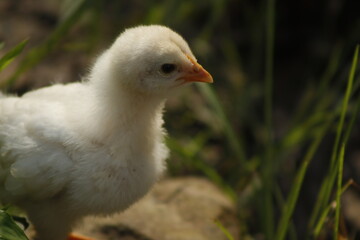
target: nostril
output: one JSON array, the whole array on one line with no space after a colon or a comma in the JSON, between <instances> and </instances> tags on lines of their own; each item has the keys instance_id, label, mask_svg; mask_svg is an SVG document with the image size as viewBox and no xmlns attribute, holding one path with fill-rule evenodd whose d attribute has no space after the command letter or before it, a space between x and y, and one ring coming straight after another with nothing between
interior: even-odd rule
<instances>
[{"instance_id":1,"label":"nostril","mask_svg":"<svg viewBox=\"0 0 360 240\"><path fill-rule=\"evenodd\" d=\"M197 73L201 70L200 69L197 65L193 65L193 72Z\"/></svg>"}]
</instances>

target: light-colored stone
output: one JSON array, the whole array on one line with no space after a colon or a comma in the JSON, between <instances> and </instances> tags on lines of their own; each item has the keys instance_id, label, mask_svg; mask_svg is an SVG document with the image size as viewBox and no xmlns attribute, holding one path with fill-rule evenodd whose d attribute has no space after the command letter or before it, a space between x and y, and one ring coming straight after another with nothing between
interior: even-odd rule
<instances>
[{"instance_id":1,"label":"light-colored stone","mask_svg":"<svg viewBox=\"0 0 360 240\"><path fill-rule=\"evenodd\" d=\"M234 203L223 193L209 181L200 178L188 177L189 178L166 179L157 184L151 192L143 199L126 211L107 218L87 218L77 232L84 235L100 240L201 240L223 240L227 239L220 229L215 225L214 220L220 220L224 225L233 234L234 239L238 239L239 232L236 220Z\"/></svg>"},{"instance_id":2,"label":"light-colored stone","mask_svg":"<svg viewBox=\"0 0 360 240\"><path fill-rule=\"evenodd\" d=\"M359 230L360 228L360 199L359 195L355 191L350 189L351 190L346 191L342 196L342 204L343 212L345 217L352 225L355 229Z\"/></svg>"}]
</instances>

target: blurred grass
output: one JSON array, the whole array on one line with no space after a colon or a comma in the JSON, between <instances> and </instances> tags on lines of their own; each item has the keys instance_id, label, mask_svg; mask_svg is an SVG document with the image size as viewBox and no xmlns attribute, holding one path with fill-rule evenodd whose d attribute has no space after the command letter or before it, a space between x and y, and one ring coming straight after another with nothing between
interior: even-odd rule
<instances>
[{"instance_id":1,"label":"blurred grass","mask_svg":"<svg viewBox=\"0 0 360 240\"><path fill-rule=\"evenodd\" d=\"M220 221L216 220L215 223L222 232L224 233L228 240L234 240L233 236L232 236L228 230L224 227Z\"/></svg>"},{"instance_id":2,"label":"blurred grass","mask_svg":"<svg viewBox=\"0 0 360 240\"><path fill-rule=\"evenodd\" d=\"M216 94L213 89L210 85L201 84L197 84L197 86L204 97L209 104L213 109L215 114L218 118L225 135L228 143L234 154L236 158L239 163L239 168L247 168L246 158L244 149L243 145L243 141L240 136L237 136L230 122L227 117L223 108Z\"/></svg>"},{"instance_id":3,"label":"blurred grass","mask_svg":"<svg viewBox=\"0 0 360 240\"><path fill-rule=\"evenodd\" d=\"M0 59L0 73L5 67L12 62L15 57L21 53L25 46L27 41L26 40L20 43L16 46L10 50L3 56ZM0 49L2 48L3 44L2 42L0 45Z\"/></svg>"},{"instance_id":4,"label":"blurred grass","mask_svg":"<svg viewBox=\"0 0 360 240\"><path fill-rule=\"evenodd\" d=\"M275 226L274 217L274 206L273 193L275 185L274 177L274 144L273 121L273 97L274 65L274 53L275 47L274 43L275 39L275 0L267 0L266 23L265 58L265 69L264 92L264 123L266 130L266 137L264 150L265 154L261 166L262 180L263 186L261 190L262 194L261 195L262 199L259 205L259 208L261 213L261 220L265 234L266 239L273 239Z\"/></svg>"},{"instance_id":5,"label":"blurred grass","mask_svg":"<svg viewBox=\"0 0 360 240\"><path fill-rule=\"evenodd\" d=\"M278 57L282 52L282 45L276 43L284 37L283 28L277 26L285 10L273 0L254 2L248 1L212 0L207 2L179 1L155 1L127 3L123 2L93 0L89 1L80 0L72 2L68 1L57 26L45 41L30 50L12 75L1 88L10 89L18 79L44 60L49 54L65 48L71 52L79 43L97 44L106 35L114 36L125 27L141 24L165 24L175 29L187 38L199 61L213 74L215 81L214 85L197 84L194 88L189 88L184 99L200 95L202 100L190 102L191 114L180 105L168 110L166 123L170 133L167 143L173 154L168 166L172 175L195 174L205 176L222 188L238 205L238 213L243 231L240 236L230 236L226 229L222 228L229 239L240 239L245 236L251 239L318 239L325 235L336 239L339 234L338 229L341 210L340 198L349 184L343 185L343 168L349 163L347 158L360 107L360 78L356 76L358 66L357 59L359 47L355 51L347 83L344 79L350 60L348 56L354 46L344 38L332 46L318 67L316 63L299 65L297 71L307 71L301 67L313 67L308 81L295 82L299 94L286 94L291 84L281 83L280 73L286 72L286 59L279 63ZM92 29L90 33L75 41L66 39L74 26ZM306 208L305 223L297 212L304 208L300 199L311 202L311 206ZM279 109L285 109L288 101L291 106L285 120L278 121ZM315 168L314 162L322 165L324 170L315 176L311 172ZM290 72L285 80L292 82L299 72ZM20 44L14 56L18 54L24 46ZM308 195L310 188L315 188L316 192ZM235 14L237 9L242 9L241 16ZM327 147L335 136L333 147ZM291 55L300 54L291 50ZM239 24L233 22L240 17ZM330 229L325 223L330 222ZM348 41L354 38L352 34ZM91 12L91 17L86 17Z\"/></svg>"},{"instance_id":6,"label":"blurred grass","mask_svg":"<svg viewBox=\"0 0 360 240\"><path fill-rule=\"evenodd\" d=\"M50 53L54 50L59 42L69 30L79 19L83 14L84 11L88 9L91 4L92 0L82 0L78 1L73 1L74 6L64 13L65 16L63 20L51 34L47 40L43 43L37 47L34 47L25 57L21 62L14 73L5 81L3 85L0 85L0 88L8 88L12 86L21 74L27 71L33 67L46 57Z\"/></svg>"}]
</instances>

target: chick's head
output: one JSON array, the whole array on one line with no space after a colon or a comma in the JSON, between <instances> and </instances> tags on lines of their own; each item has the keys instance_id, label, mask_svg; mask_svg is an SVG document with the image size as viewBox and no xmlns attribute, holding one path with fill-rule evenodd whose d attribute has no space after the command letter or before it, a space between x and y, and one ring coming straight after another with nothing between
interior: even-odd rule
<instances>
[{"instance_id":1,"label":"chick's head","mask_svg":"<svg viewBox=\"0 0 360 240\"><path fill-rule=\"evenodd\" d=\"M212 82L212 77L207 71L198 64L187 43L181 36L168 28L163 26L151 25L153 26L142 26L129 29L122 33L108 51L112 67L111 71L116 78L115 81L122 85L137 91L153 94L168 94L178 87L191 82Z\"/></svg>"}]
</instances>

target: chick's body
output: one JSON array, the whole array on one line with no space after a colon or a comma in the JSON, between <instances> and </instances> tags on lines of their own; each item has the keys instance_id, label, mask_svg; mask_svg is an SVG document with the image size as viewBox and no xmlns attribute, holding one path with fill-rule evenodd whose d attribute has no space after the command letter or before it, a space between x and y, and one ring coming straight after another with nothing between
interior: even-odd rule
<instances>
[{"instance_id":1,"label":"chick's body","mask_svg":"<svg viewBox=\"0 0 360 240\"><path fill-rule=\"evenodd\" d=\"M55 85L30 92L21 97L0 95L0 202L15 204L24 209L34 225L39 240L64 240L71 230L73 224L84 216L92 214L109 214L125 209L144 195L162 174L168 151L163 142L162 113L165 99L177 86L190 81L210 81L210 75L194 62L192 53L183 39L166 27L158 26L142 26L125 31L108 50L99 57L86 80L82 82L63 85ZM164 64L173 64L176 70L169 72L164 70Z\"/></svg>"},{"instance_id":2,"label":"chick's body","mask_svg":"<svg viewBox=\"0 0 360 240\"><path fill-rule=\"evenodd\" d=\"M89 91L81 88L89 88L88 85L71 84L52 86L53 90L63 92L72 91L74 95L63 96L67 101L58 101L57 97L44 100L39 90L39 95L34 92L21 98L7 98L0 101L0 139L2 139L1 150L1 182L0 197L6 203L15 203L27 210L30 218L37 225L37 221L43 221L47 227L53 218L56 222L63 216L64 220L59 222L63 225L80 216L90 214L107 214L124 209L139 198L144 195L164 169L164 160L168 153L162 142L161 115L161 105L154 109L153 116L141 116L139 111L149 103L137 103L137 107L133 105L127 111L136 111L140 116L134 113L132 117L128 112L118 116L115 123L106 123L98 119L99 123L89 122L97 119L90 115L93 110L89 104L94 98L86 95ZM80 100L87 100L85 107ZM103 132L99 132L100 125ZM41 215L40 220L36 218Z\"/></svg>"}]
</instances>

